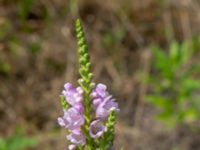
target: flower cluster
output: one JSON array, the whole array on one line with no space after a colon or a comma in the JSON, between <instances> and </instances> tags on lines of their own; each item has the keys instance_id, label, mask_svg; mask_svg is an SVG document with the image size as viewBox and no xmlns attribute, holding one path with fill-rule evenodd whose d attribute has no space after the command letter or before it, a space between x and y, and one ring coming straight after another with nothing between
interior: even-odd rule
<instances>
[{"instance_id":1,"label":"flower cluster","mask_svg":"<svg viewBox=\"0 0 200 150\"><path fill-rule=\"evenodd\" d=\"M69 147L69 150L75 150L76 148L77 147L85 145L86 141L86 136L83 131L82 127L84 126L85 122L84 109L85 111L84 100L84 92L81 87L79 87L75 88L71 83L66 83L63 90L62 95L64 96L66 103L70 105L69 109L64 109L64 113L63 117L59 117L58 120L59 125L69 130L70 134L66 138L72 143ZM108 119L109 114L113 111L119 111L118 105L117 103L107 91L107 87L103 84L97 84L97 85L93 90L90 95L92 102L93 114L91 114L93 119L92 120L89 127L89 136L94 140L99 138L102 137L105 132L107 132L106 122Z\"/></svg>"},{"instance_id":2,"label":"flower cluster","mask_svg":"<svg viewBox=\"0 0 200 150\"><path fill-rule=\"evenodd\" d=\"M71 150L75 148L75 144L76 145L84 145L86 141L86 140L82 132L81 131L81 127L84 123L85 121L83 111L84 113L83 100L83 91L81 88L81 87L76 88L70 83L66 83L64 86L64 90L62 91L62 95L63 95L68 105L69 104L71 106L70 108L66 110L64 108L64 113L63 117L59 117L58 120L59 125L63 127L64 127L70 131L70 133L67 137L67 139L71 141L74 145L70 145L69 148Z\"/></svg>"},{"instance_id":3,"label":"flower cluster","mask_svg":"<svg viewBox=\"0 0 200 150\"><path fill-rule=\"evenodd\" d=\"M119 111L118 105L112 97L107 91L107 89L106 85L102 84L97 84L96 88L94 90L91 94L93 106L95 113L95 120L91 123L90 128L90 136L93 138L97 138L101 136L102 136L103 133L106 132L107 128L104 124L105 121L107 121L107 119L111 111Z\"/></svg>"}]
</instances>

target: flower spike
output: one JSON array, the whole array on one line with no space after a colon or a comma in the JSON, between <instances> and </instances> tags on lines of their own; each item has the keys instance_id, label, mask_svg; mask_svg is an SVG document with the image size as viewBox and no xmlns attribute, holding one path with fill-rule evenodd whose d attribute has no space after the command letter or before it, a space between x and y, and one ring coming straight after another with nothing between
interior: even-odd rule
<instances>
[{"instance_id":1,"label":"flower spike","mask_svg":"<svg viewBox=\"0 0 200 150\"><path fill-rule=\"evenodd\" d=\"M79 70L80 78L78 82L80 86L76 88L75 86L70 83L66 83L62 92L61 99L61 104L63 108L64 115L57 119L59 125L69 131L69 133L66 137L71 143L68 147L69 150L109 150L113 149L113 144L115 133L114 127L116 122L116 112L119 111L118 104L112 96L107 90L107 86L101 83L96 85L92 82L93 74L91 70L91 65L87 42L85 36L84 32L83 27L79 19L76 22L76 33L78 42L79 66Z\"/></svg>"}]
</instances>

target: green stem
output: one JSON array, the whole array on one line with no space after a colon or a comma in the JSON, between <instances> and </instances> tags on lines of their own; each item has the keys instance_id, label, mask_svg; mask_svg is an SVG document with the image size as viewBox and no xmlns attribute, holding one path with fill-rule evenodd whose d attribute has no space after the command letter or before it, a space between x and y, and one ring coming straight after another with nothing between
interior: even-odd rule
<instances>
[{"instance_id":1,"label":"green stem","mask_svg":"<svg viewBox=\"0 0 200 150\"><path fill-rule=\"evenodd\" d=\"M89 129L92 119L92 101L90 96L93 88L92 81L91 83L93 75L91 71L91 66L89 54L88 49L87 42L85 37L83 28L79 19L76 22L76 33L78 41L79 49L78 48L79 55L79 59L80 67L79 71L81 78L79 79L79 83L82 88L83 89L85 94L84 97L84 105L85 111L84 109L85 120L85 124L83 127L83 131L86 137L87 146L88 150L95 150L95 141L90 137L89 133Z\"/></svg>"}]
</instances>

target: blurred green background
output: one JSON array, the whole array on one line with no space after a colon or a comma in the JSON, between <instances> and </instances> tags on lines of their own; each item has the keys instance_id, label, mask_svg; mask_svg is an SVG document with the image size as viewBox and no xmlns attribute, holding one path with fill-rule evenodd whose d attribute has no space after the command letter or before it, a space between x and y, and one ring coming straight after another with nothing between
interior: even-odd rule
<instances>
[{"instance_id":1,"label":"blurred green background","mask_svg":"<svg viewBox=\"0 0 200 150\"><path fill-rule=\"evenodd\" d=\"M123 146L125 150L200 150L200 27L200 0L109 0L105 1L95 0L0 0L0 150L59 150L67 148L66 131L60 128L57 123L57 117L62 114L59 96L65 82L71 82L77 85L78 73L77 48L74 27L74 23L77 18L81 18L85 28L93 64L94 78L95 82L101 82L107 84L110 90L119 102L121 111L118 115L118 122L116 128L116 150Z\"/></svg>"}]
</instances>

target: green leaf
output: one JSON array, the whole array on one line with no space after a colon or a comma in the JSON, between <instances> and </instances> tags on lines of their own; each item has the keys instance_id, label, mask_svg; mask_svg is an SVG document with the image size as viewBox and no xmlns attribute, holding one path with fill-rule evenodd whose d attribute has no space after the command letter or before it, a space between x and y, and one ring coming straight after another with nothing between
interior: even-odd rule
<instances>
[{"instance_id":1,"label":"green leaf","mask_svg":"<svg viewBox=\"0 0 200 150\"><path fill-rule=\"evenodd\" d=\"M190 48L191 48L190 42L188 41L183 42L180 46L181 58L181 63L182 65L187 63L191 57L193 52L192 51Z\"/></svg>"},{"instance_id":2,"label":"green leaf","mask_svg":"<svg viewBox=\"0 0 200 150\"><path fill-rule=\"evenodd\" d=\"M199 114L198 116L199 113L196 109L190 108L189 109L185 111L184 119L187 123L191 123L199 119Z\"/></svg>"},{"instance_id":3,"label":"green leaf","mask_svg":"<svg viewBox=\"0 0 200 150\"><path fill-rule=\"evenodd\" d=\"M179 44L175 41L170 45L170 52L169 50L170 54L169 53L171 61L173 61L174 64L175 62L175 64L179 61L180 57L180 48Z\"/></svg>"},{"instance_id":4,"label":"green leaf","mask_svg":"<svg viewBox=\"0 0 200 150\"><path fill-rule=\"evenodd\" d=\"M0 150L8 150L6 142L3 138L0 138Z\"/></svg>"},{"instance_id":5,"label":"green leaf","mask_svg":"<svg viewBox=\"0 0 200 150\"><path fill-rule=\"evenodd\" d=\"M8 143L8 149L11 150L22 150L26 148L31 148L36 146L38 142L36 139L28 137L25 137L21 135L17 135L15 136L10 139L9 138L7 145Z\"/></svg>"},{"instance_id":6,"label":"green leaf","mask_svg":"<svg viewBox=\"0 0 200 150\"><path fill-rule=\"evenodd\" d=\"M23 0L21 4L20 2L21 6L20 4L20 9L19 14L22 20L26 20L30 11L31 11L32 7L34 3L34 0Z\"/></svg>"},{"instance_id":7,"label":"green leaf","mask_svg":"<svg viewBox=\"0 0 200 150\"><path fill-rule=\"evenodd\" d=\"M179 94L184 95L189 95L187 94L191 95L191 94L196 91L200 91L200 80L190 79L191 78L183 80L181 86L183 88L180 88L180 92L182 92Z\"/></svg>"},{"instance_id":8,"label":"green leaf","mask_svg":"<svg viewBox=\"0 0 200 150\"><path fill-rule=\"evenodd\" d=\"M174 77L174 68L172 62L168 56L163 50L158 47L154 47L152 48L154 56L155 57L153 65L154 65L156 70L159 71L160 74L164 77L169 79L173 79Z\"/></svg>"},{"instance_id":9,"label":"green leaf","mask_svg":"<svg viewBox=\"0 0 200 150\"><path fill-rule=\"evenodd\" d=\"M166 68L164 67L166 67L168 63L168 59L166 53L163 53L165 52L158 47L154 47L152 48L155 59L154 60L154 64L157 69L162 70Z\"/></svg>"},{"instance_id":10,"label":"green leaf","mask_svg":"<svg viewBox=\"0 0 200 150\"><path fill-rule=\"evenodd\" d=\"M195 75L193 74L197 74L200 73L200 64L195 64L193 65L187 70L183 73L183 77L185 78Z\"/></svg>"},{"instance_id":11,"label":"green leaf","mask_svg":"<svg viewBox=\"0 0 200 150\"><path fill-rule=\"evenodd\" d=\"M157 107L159 108L166 109L170 109L172 105L172 100L168 99L163 96L154 95L150 95L148 96L147 97L147 101L151 103Z\"/></svg>"}]
</instances>

